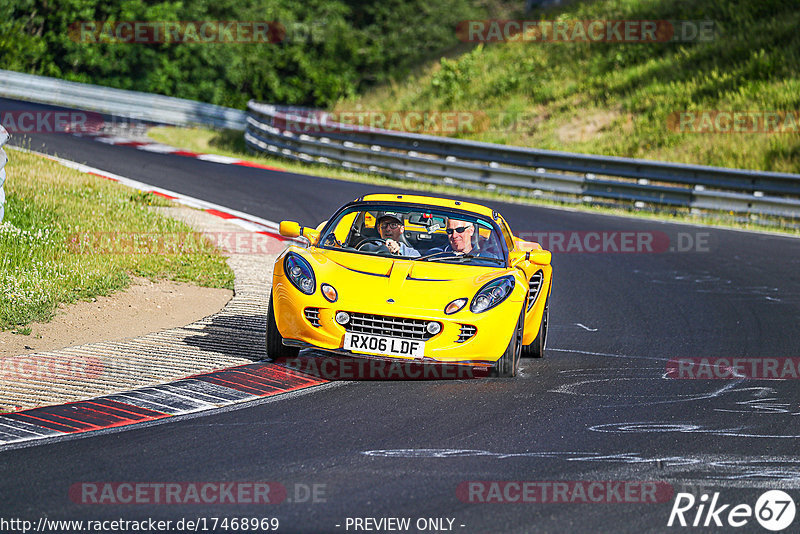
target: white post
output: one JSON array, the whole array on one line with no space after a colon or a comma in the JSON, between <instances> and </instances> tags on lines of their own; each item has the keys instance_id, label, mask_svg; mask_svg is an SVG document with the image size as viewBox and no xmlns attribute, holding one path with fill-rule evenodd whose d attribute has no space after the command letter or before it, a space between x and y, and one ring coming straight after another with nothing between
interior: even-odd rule
<instances>
[{"instance_id":1,"label":"white post","mask_svg":"<svg viewBox=\"0 0 800 534\"><path fill-rule=\"evenodd\" d=\"M4 217L5 195L3 187L6 177L5 168L5 164L8 158L2 148L9 138L9 134L4 127L0 124L0 221L1 223Z\"/></svg>"}]
</instances>

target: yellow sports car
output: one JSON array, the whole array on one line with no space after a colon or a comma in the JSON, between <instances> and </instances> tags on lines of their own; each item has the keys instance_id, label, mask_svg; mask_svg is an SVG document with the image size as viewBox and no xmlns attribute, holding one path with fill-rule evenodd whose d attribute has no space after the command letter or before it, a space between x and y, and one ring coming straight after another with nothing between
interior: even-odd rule
<instances>
[{"instance_id":1,"label":"yellow sports car","mask_svg":"<svg viewBox=\"0 0 800 534\"><path fill-rule=\"evenodd\" d=\"M331 218L314 229L287 220L280 223L282 236L307 239L309 247L291 245L276 260L267 321L266 352L271 359L295 357L300 348L314 348L352 356L393 359L424 363L460 364L490 368L493 376L516 376L520 357L543 357L547 337L548 303L552 280L551 254L538 245L515 237L503 217L494 210L474 203L413 195L376 194L365 196L343 206Z\"/></svg>"}]
</instances>

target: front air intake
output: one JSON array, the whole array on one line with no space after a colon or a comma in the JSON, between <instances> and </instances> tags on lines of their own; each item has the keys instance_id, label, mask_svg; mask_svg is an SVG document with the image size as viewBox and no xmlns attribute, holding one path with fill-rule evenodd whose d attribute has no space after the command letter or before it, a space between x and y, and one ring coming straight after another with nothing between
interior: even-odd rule
<instances>
[{"instance_id":1,"label":"front air intake","mask_svg":"<svg viewBox=\"0 0 800 534\"><path fill-rule=\"evenodd\" d=\"M319 316L319 308L309 307L304 309L304 313L306 320L310 323L315 327L320 327Z\"/></svg>"},{"instance_id":2,"label":"front air intake","mask_svg":"<svg viewBox=\"0 0 800 534\"><path fill-rule=\"evenodd\" d=\"M475 335L477 330L474 325L470 325L462 324L460 327L460 333L456 342L459 343L463 343L467 341Z\"/></svg>"}]
</instances>

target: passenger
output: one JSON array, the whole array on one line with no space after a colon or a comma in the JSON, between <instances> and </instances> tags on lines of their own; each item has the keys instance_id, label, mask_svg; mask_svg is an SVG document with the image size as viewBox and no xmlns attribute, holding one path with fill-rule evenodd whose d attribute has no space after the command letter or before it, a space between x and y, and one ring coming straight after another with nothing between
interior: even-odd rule
<instances>
[{"instance_id":1,"label":"passenger","mask_svg":"<svg viewBox=\"0 0 800 534\"><path fill-rule=\"evenodd\" d=\"M448 219L446 228L446 232L448 236L449 245L444 247L443 251L451 251L460 254L467 254L471 252L473 248L472 241L472 237L474 233L474 225L468 222L455 219Z\"/></svg>"},{"instance_id":2,"label":"passenger","mask_svg":"<svg viewBox=\"0 0 800 534\"><path fill-rule=\"evenodd\" d=\"M390 212L386 212L377 219L376 226L381 236L385 241L386 246L392 254L396 254L411 257L419 257L420 253L412 247L404 243L404 226L402 216L396 213Z\"/></svg>"},{"instance_id":3,"label":"passenger","mask_svg":"<svg viewBox=\"0 0 800 534\"><path fill-rule=\"evenodd\" d=\"M461 220L449 218L447 222L446 229L449 243L443 248L441 252L451 252L457 255L467 254L471 254L476 256L501 259L499 255L487 250L481 250L473 248L473 236L475 231L475 227L473 223ZM432 248L431 252L436 251Z\"/></svg>"}]
</instances>

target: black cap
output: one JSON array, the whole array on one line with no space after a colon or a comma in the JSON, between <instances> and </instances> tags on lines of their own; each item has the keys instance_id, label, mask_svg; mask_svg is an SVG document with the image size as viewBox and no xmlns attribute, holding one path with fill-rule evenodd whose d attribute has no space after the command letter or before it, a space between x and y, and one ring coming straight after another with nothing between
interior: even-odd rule
<instances>
[{"instance_id":1,"label":"black cap","mask_svg":"<svg viewBox=\"0 0 800 534\"><path fill-rule=\"evenodd\" d=\"M395 212L384 212L377 217L376 222L379 224L381 220L386 218L390 218L395 220L402 224L403 224L403 220L402 215Z\"/></svg>"}]
</instances>

